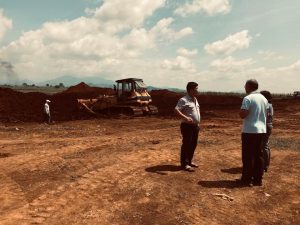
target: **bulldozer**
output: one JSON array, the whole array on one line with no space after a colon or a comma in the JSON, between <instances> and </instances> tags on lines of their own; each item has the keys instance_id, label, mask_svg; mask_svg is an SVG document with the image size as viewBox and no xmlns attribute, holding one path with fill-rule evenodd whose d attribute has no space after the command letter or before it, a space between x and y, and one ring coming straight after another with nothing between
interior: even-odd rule
<instances>
[{"instance_id":1,"label":"bulldozer","mask_svg":"<svg viewBox=\"0 0 300 225\"><path fill-rule=\"evenodd\" d=\"M129 78L125 79L117 80L114 86L115 95L101 95L94 99L78 99L78 104L81 109L86 111L92 114L120 115L133 116L137 116L154 115L158 114L158 110L156 106L152 105L152 100L150 95L147 90L147 87L144 83L142 79L134 78Z\"/></svg>"}]
</instances>

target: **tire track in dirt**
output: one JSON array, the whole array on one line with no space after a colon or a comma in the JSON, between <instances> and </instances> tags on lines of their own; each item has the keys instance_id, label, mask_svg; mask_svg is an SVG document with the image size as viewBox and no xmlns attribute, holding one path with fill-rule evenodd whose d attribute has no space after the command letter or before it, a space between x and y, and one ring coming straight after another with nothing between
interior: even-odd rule
<instances>
[{"instance_id":1,"label":"tire track in dirt","mask_svg":"<svg viewBox=\"0 0 300 225\"><path fill-rule=\"evenodd\" d=\"M105 190L102 194L102 199L104 206L103 208L109 208L110 204L111 204L109 200L114 201L112 200L109 192L115 187L116 183L120 182L121 180L128 179L132 173L138 169L138 162L140 162L139 158L145 161L149 160L145 153L139 152L138 158L136 153L131 153L134 157L130 160L128 160L128 155L118 159L118 165L112 165L94 170L86 174L77 182L70 184L61 186L54 190L44 194L22 209L18 217L22 219L16 223L21 224L40 224L44 223L47 224L47 219L59 216L60 211L67 205L65 204L71 205L79 199L88 200L95 198L97 198L99 189ZM149 157L153 160L157 160L160 156L158 153L155 157ZM113 217L112 212L108 211L103 214L108 216L109 214ZM112 179L111 174L115 174ZM114 173L115 169L118 172ZM54 215L58 213L58 215Z\"/></svg>"},{"instance_id":2,"label":"tire track in dirt","mask_svg":"<svg viewBox=\"0 0 300 225\"><path fill-rule=\"evenodd\" d=\"M27 202L26 197L21 189L17 183L16 183L4 174L0 174L1 185L0 186L0 192L2 197L0 200L1 204L0 205L0 212L1 218L5 215L5 212L8 211L15 210L27 204ZM0 223L1 221L1 219L0 218Z\"/></svg>"}]
</instances>

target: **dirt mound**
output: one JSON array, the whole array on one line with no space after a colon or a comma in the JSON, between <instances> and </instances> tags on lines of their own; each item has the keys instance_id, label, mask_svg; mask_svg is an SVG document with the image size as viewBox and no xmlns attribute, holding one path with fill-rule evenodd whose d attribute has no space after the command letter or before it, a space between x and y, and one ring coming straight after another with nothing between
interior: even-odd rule
<instances>
[{"instance_id":1,"label":"dirt mound","mask_svg":"<svg viewBox=\"0 0 300 225\"><path fill-rule=\"evenodd\" d=\"M94 96L96 97L99 95L112 95L114 94L114 90L110 88L104 88L96 87L92 87L83 82L82 82L78 84L74 86L73 86L62 92L64 94L80 94L81 96L84 95Z\"/></svg>"},{"instance_id":2,"label":"dirt mound","mask_svg":"<svg viewBox=\"0 0 300 225\"><path fill-rule=\"evenodd\" d=\"M0 121L5 122L24 121L42 121L43 117L43 106L46 99L51 99L51 106L52 116L55 121L70 120L83 119L90 118L90 115L78 109L77 99L82 98L95 98L101 95L113 95L115 90L108 88L91 87L83 82L62 92L52 95L36 92L26 93L18 92L8 88L0 88ZM199 94L198 99L201 106L201 110L202 116L212 117L215 110L223 111L225 116L233 110L238 110L242 101L241 96L205 94ZM153 104L157 106L159 110L159 114L163 116L174 116L174 109L179 99L184 96L184 93L179 93L166 90L154 90L150 93L153 100ZM274 101L274 107L283 110L292 110L291 105L295 105L296 100L299 104L298 100L291 99L289 100L278 100Z\"/></svg>"},{"instance_id":3,"label":"dirt mound","mask_svg":"<svg viewBox=\"0 0 300 225\"><path fill-rule=\"evenodd\" d=\"M242 102L242 98L238 96L227 96L208 94L200 94L198 97L198 102L200 103L202 112L214 110L225 109L229 109L227 110L233 109L240 106L241 102ZM154 90L150 92L153 100L153 104L156 105L159 109L160 114L165 115L173 115L173 112L176 105L179 99L185 95L184 93L180 93L174 92L167 90Z\"/></svg>"},{"instance_id":4,"label":"dirt mound","mask_svg":"<svg viewBox=\"0 0 300 225\"><path fill-rule=\"evenodd\" d=\"M173 115L174 109L179 99L185 95L181 93L178 93L167 90L152 90L150 94L152 98L153 102L153 104L157 106L160 114L166 116Z\"/></svg>"},{"instance_id":5,"label":"dirt mound","mask_svg":"<svg viewBox=\"0 0 300 225\"><path fill-rule=\"evenodd\" d=\"M0 121L10 122L21 121L42 121L43 117L43 106L46 99L52 100L50 105L53 119L57 121L66 120L70 120L87 118L91 117L78 109L77 102L77 98L94 98L102 94L108 95L113 94L113 90L108 88L97 88L91 87L83 83L78 84L78 85L71 87L65 91L57 94L52 95L48 95L43 93L35 92L26 93L18 92L8 88L0 88Z\"/></svg>"},{"instance_id":6,"label":"dirt mound","mask_svg":"<svg viewBox=\"0 0 300 225\"><path fill-rule=\"evenodd\" d=\"M5 88L0 88L0 121L31 121L38 120L41 116L42 108L44 101L49 97L45 94L41 93L23 93L15 91Z\"/></svg>"},{"instance_id":7,"label":"dirt mound","mask_svg":"<svg viewBox=\"0 0 300 225\"><path fill-rule=\"evenodd\" d=\"M69 88L65 91L63 92L66 93L78 93L87 92L91 92L95 91L94 89L96 88L92 87L91 87L83 82L82 82L78 84Z\"/></svg>"}]
</instances>

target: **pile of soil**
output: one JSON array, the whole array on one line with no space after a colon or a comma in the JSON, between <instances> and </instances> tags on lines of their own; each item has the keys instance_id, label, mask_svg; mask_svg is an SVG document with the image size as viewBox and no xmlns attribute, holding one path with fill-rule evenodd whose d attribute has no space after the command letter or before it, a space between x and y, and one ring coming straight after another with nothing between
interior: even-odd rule
<instances>
[{"instance_id":1,"label":"pile of soil","mask_svg":"<svg viewBox=\"0 0 300 225\"><path fill-rule=\"evenodd\" d=\"M73 86L62 92L64 94L76 94L82 96L86 95L91 96L96 96L96 97L100 95L112 95L114 94L114 90L110 88L109 88L92 87L82 82L77 85Z\"/></svg>"},{"instance_id":2,"label":"pile of soil","mask_svg":"<svg viewBox=\"0 0 300 225\"><path fill-rule=\"evenodd\" d=\"M113 95L115 90L108 88L91 87L83 82L62 92L52 95L36 92L26 93L18 92L8 88L0 88L0 121L4 122L33 121L39 122L43 120L43 106L46 99L52 100L50 105L53 119L57 121L84 119L90 118L92 116L85 111L81 111L78 107L77 99L83 98L85 99L98 97L100 95ZM239 96L220 95L206 94L199 94L198 99L201 106L201 110L202 116L208 115L209 117L213 115L216 110L227 112L234 110L238 110L243 99ZM157 106L161 116L174 116L174 109L179 99L184 96L184 93L179 93L166 90L154 90L150 93L153 100L153 104ZM276 101L274 106L289 110L288 103L294 99L286 101Z\"/></svg>"},{"instance_id":3,"label":"pile of soil","mask_svg":"<svg viewBox=\"0 0 300 225\"><path fill-rule=\"evenodd\" d=\"M238 96L225 96L209 94L200 94L197 99L201 106L201 110L203 113L212 111L213 110L230 110L238 108L242 102L242 98ZM174 92L167 90L152 90L151 95L153 100L153 104L157 106L159 109L160 114L165 116L174 114L173 113L176 105L179 99L185 95L184 93L180 93Z\"/></svg>"},{"instance_id":4,"label":"pile of soil","mask_svg":"<svg viewBox=\"0 0 300 225\"><path fill-rule=\"evenodd\" d=\"M0 88L0 121L5 121L9 122L14 121L34 121L39 120L42 116L41 114L43 105L45 101L48 97L46 94L33 92L31 93L24 93L18 92L8 88Z\"/></svg>"},{"instance_id":5,"label":"pile of soil","mask_svg":"<svg viewBox=\"0 0 300 225\"><path fill-rule=\"evenodd\" d=\"M77 98L94 98L100 95L106 94L107 95L113 94L113 90L108 88L97 88L91 87L83 83L78 84L78 85L71 87L65 91L53 95L49 95L42 93L36 92L24 93L20 92L7 88L0 88L0 121L5 122L17 122L21 121L26 122L32 121L41 122L43 119L43 107L46 99L48 99L52 102L50 104L52 117L55 121L72 120L90 118L91 115L78 109Z\"/></svg>"}]
</instances>

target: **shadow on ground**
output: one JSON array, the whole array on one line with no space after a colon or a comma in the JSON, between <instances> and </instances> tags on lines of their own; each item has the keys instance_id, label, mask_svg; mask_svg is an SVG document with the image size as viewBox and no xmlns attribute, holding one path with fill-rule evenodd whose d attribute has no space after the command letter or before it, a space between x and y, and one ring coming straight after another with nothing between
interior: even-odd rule
<instances>
[{"instance_id":1,"label":"shadow on ground","mask_svg":"<svg viewBox=\"0 0 300 225\"><path fill-rule=\"evenodd\" d=\"M221 169L221 172L225 173L234 174L241 174L242 172L242 167L233 167L235 168Z\"/></svg>"},{"instance_id":2,"label":"shadow on ground","mask_svg":"<svg viewBox=\"0 0 300 225\"><path fill-rule=\"evenodd\" d=\"M239 188L245 187L243 185L235 180L218 180L216 181L199 181L198 184L203 187L208 188L226 188L230 189Z\"/></svg>"},{"instance_id":3,"label":"shadow on ground","mask_svg":"<svg viewBox=\"0 0 300 225\"><path fill-rule=\"evenodd\" d=\"M172 165L158 165L156 166L150 167L145 169L145 171L152 173L156 173L162 175L167 175L169 171L170 172L176 172L181 170L181 167L180 166Z\"/></svg>"}]
</instances>

